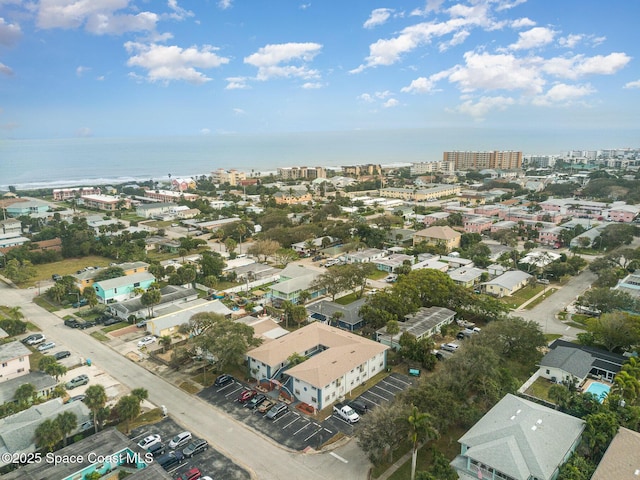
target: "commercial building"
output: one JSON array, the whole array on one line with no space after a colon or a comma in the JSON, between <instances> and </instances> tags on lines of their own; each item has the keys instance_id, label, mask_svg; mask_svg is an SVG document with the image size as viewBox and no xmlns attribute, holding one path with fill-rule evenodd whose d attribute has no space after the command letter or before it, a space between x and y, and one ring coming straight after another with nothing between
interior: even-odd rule
<instances>
[{"instance_id":1,"label":"commercial building","mask_svg":"<svg viewBox=\"0 0 640 480\"><path fill-rule=\"evenodd\" d=\"M453 162L456 170L469 170L498 169L509 170L522 168L522 151L448 151L443 153L443 162Z\"/></svg>"}]
</instances>

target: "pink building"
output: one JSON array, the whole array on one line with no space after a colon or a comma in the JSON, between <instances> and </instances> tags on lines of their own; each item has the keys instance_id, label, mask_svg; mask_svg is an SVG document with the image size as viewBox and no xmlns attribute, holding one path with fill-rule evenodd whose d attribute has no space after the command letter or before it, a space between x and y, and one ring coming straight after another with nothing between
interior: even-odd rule
<instances>
[{"instance_id":1,"label":"pink building","mask_svg":"<svg viewBox=\"0 0 640 480\"><path fill-rule=\"evenodd\" d=\"M613 207L608 211L609 220L617 222L622 222L627 223L631 222L635 219L639 212L638 208L634 205L622 205Z\"/></svg>"},{"instance_id":2,"label":"pink building","mask_svg":"<svg viewBox=\"0 0 640 480\"><path fill-rule=\"evenodd\" d=\"M549 245L562 244L561 235L564 230L562 227L552 227L550 228L546 228L539 231L539 235L538 239L541 244Z\"/></svg>"},{"instance_id":3,"label":"pink building","mask_svg":"<svg viewBox=\"0 0 640 480\"><path fill-rule=\"evenodd\" d=\"M17 341L13 341L0 346L0 382L16 378L29 373L30 367L29 356L31 355L31 351L21 343Z\"/></svg>"},{"instance_id":4,"label":"pink building","mask_svg":"<svg viewBox=\"0 0 640 480\"><path fill-rule=\"evenodd\" d=\"M493 222L490 218L479 216L475 216L477 217L469 218L464 220L464 231L467 233L476 233L480 234L485 231L490 230Z\"/></svg>"}]
</instances>

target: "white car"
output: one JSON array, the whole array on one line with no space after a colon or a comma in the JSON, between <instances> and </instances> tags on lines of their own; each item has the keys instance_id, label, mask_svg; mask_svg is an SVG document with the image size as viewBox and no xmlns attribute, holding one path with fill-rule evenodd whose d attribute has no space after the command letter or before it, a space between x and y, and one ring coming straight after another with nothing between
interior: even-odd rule
<instances>
[{"instance_id":1,"label":"white car","mask_svg":"<svg viewBox=\"0 0 640 480\"><path fill-rule=\"evenodd\" d=\"M137 346L140 347L146 346L156 342L154 341L156 341L155 337L151 336L147 336L138 341Z\"/></svg>"},{"instance_id":2,"label":"white car","mask_svg":"<svg viewBox=\"0 0 640 480\"><path fill-rule=\"evenodd\" d=\"M138 446L143 449L147 450L152 446L156 444L161 442L161 438L160 435L156 434L152 434L147 436L138 442Z\"/></svg>"},{"instance_id":3,"label":"white car","mask_svg":"<svg viewBox=\"0 0 640 480\"><path fill-rule=\"evenodd\" d=\"M170 441L168 445L170 449L174 449L180 446L185 445L190 442L192 438L192 433L185 431L178 434Z\"/></svg>"},{"instance_id":4,"label":"white car","mask_svg":"<svg viewBox=\"0 0 640 480\"><path fill-rule=\"evenodd\" d=\"M56 344L53 342L47 342L40 344L37 348L37 350L42 351L50 350L51 349L55 348Z\"/></svg>"}]
</instances>

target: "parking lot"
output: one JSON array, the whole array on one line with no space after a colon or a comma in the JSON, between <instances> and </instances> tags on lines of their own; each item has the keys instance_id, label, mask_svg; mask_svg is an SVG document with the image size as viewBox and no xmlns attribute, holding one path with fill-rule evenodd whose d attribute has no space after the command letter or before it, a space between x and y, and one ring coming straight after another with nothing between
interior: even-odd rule
<instances>
[{"instance_id":1,"label":"parking lot","mask_svg":"<svg viewBox=\"0 0 640 480\"><path fill-rule=\"evenodd\" d=\"M237 401L239 394L250 387L236 380L226 386L218 387L212 386L201 391L199 396L254 429L268 436L282 445L292 449L300 451L309 448L318 449L332 438L339 433L349 436L353 435L355 426L348 423L335 415L330 415L319 422L303 414L290 404L288 411L275 419L270 420L256 410L250 410ZM395 395L412 384L412 379L403 375L393 373L369 389L358 398L365 402L369 408L374 408L382 403L391 401Z\"/></svg>"},{"instance_id":2,"label":"parking lot","mask_svg":"<svg viewBox=\"0 0 640 480\"><path fill-rule=\"evenodd\" d=\"M184 460L184 462L178 466L167 471L174 478L194 467L198 468L201 472L203 476L208 475L214 478L220 478L238 480L247 480L251 478L249 473L210 446L207 450L192 457ZM170 418L166 418L161 421L152 425L147 425L133 430L130 436L136 443L146 436L152 434L159 434L163 443L167 445L170 440L176 435L185 430ZM187 445L183 445L178 449L184 449Z\"/></svg>"}]
</instances>

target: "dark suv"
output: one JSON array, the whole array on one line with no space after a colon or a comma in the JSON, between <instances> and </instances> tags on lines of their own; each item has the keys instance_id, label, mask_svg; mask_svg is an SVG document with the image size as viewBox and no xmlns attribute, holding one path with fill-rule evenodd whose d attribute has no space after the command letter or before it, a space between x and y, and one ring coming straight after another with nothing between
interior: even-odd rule
<instances>
[{"instance_id":1,"label":"dark suv","mask_svg":"<svg viewBox=\"0 0 640 480\"><path fill-rule=\"evenodd\" d=\"M172 451L168 453L162 455L156 458L156 461L166 470L168 470L175 466L179 464L184 460L184 456L181 451Z\"/></svg>"},{"instance_id":2,"label":"dark suv","mask_svg":"<svg viewBox=\"0 0 640 480\"><path fill-rule=\"evenodd\" d=\"M224 386L230 383L234 380L232 376L227 374L223 374L219 376L218 376L214 382L214 386Z\"/></svg>"},{"instance_id":3,"label":"dark suv","mask_svg":"<svg viewBox=\"0 0 640 480\"><path fill-rule=\"evenodd\" d=\"M195 440L190 443L184 448L182 452L185 457L188 458L192 457L192 456L203 452L208 449L209 445L207 441L203 439Z\"/></svg>"},{"instance_id":4,"label":"dark suv","mask_svg":"<svg viewBox=\"0 0 640 480\"><path fill-rule=\"evenodd\" d=\"M73 318L68 318L64 320L64 325L67 326L71 328L79 328L80 326L80 322Z\"/></svg>"}]
</instances>

